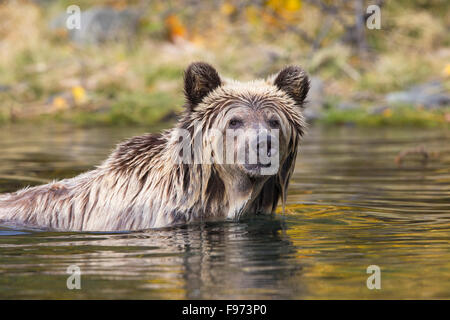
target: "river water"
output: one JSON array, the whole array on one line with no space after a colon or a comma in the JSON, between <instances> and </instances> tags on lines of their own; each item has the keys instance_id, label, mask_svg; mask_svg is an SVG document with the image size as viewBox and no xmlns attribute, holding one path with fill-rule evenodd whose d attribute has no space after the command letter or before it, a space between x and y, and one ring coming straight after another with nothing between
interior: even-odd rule
<instances>
[{"instance_id":1,"label":"river water","mask_svg":"<svg viewBox=\"0 0 450 320\"><path fill-rule=\"evenodd\" d=\"M49 232L0 226L0 298L76 299L81 298L114 299L339 299L418 299L450 298L450 131L443 129L392 129L312 128L302 144L288 195L288 206L285 214L239 222L209 223L131 233L93 233ZM0 193L61 178L71 177L100 163L121 139L146 132L143 128L111 128L77 129L68 126L32 127L14 125L0 128ZM81 271L81 290L67 290L67 267L77 265ZM380 268L381 289L368 289L366 282L368 277L367 268L373 264ZM431 153L426 161L421 154L407 154L401 163L395 159L399 152L423 146Z\"/></svg>"}]
</instances>

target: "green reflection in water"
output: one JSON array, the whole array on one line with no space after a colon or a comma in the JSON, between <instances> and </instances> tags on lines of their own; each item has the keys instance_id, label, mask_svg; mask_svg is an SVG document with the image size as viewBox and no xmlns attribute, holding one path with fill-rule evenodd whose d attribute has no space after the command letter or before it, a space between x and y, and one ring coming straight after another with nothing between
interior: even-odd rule
<instances>
[{"instance_id":1,"label":"green reflection in water","mask_svg":"<svg viewBox=\"0 0 450 320\"><path fill-rule=\"evenodd\" d=\"M311 130L301 147L295 171L289 191L287 211L285 215L247 220L237 223L230 222L202 224L132 233L58 233L0 227L0 298L68 298L211 299L244 298L249 299L272 298L302 299L307 298L363 299L370 298L450 298L450 133L444 130L385 129L367 130L353 128L331 129L316 128ZM71 177L100 163L120 140L149 130L134 128L75 129L62 126L43 128L14 126L0 128L0 192L7 192L29 185L39 184L53 179ZM400 167L394 160L399 151L423 145L431 151L439 152L439 156L425 163L415 156L407 157ZM73 263L82 269L82 290L66 289L66 268ZM373 264L380 266L382 274L382 290L368 290L366 286L366 268Z\"/></svg>"}]
</instances>

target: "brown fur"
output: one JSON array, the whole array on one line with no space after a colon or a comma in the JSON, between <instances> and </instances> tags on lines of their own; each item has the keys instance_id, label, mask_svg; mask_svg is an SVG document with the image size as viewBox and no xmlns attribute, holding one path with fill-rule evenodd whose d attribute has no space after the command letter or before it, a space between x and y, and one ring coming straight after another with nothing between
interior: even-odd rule
<instances>
[{"instance_id":1,"label":"brown fur","mask_svg":"<svg viewBox=\"0 0 450 320\"><path fill-rule=\"evenodd\" d=\"M186 70L185 79L186 111L177 126L160 134L148 134L130 139L119 145L106 161L97 168L74 178L26 189L0 196L0 220L34 226L62 230L82 230L101 231L146 229L205 220L238 219L245 214L273 213L281 197L284 206L289 180L294 168L298 144L305 128L301 108L309 88L308 78L300 67L287 67L278 74L267 79L244 83L221 79L213 67L204 63L194 63ZM176 163L172 160L179 156L177 130L185 129L192 135L192 139L202 135L202 160L218 155L214 148L210 148L212 129L225 130L231 114L245 118L246 126L267 125L270 117L276 117L281 121L280 156L280 165L277 173L270 176L262 176L245 170L237 164L197 163ZM200 127L195 127L194 123L201 123Z\"/></svg>"}]
</instances>

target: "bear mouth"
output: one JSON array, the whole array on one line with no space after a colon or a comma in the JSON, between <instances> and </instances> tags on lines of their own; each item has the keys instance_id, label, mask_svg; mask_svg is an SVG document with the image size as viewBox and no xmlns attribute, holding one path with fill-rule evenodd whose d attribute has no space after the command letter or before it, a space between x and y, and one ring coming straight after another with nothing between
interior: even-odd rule
<instances>
[{"instance_id":1,"label":"bear mouth","mask_svg":"<svg viewBox=\"0 0 450 320\"><path fill-rule=\"evenodd\" d=\"M267 174L264 174L263 169L265 169L270 168L272 164L271 163L265 164L258 163L256 164L244 164L243 167L248 174L252 176L262 176Z\"/></svg>"}]
</instances>

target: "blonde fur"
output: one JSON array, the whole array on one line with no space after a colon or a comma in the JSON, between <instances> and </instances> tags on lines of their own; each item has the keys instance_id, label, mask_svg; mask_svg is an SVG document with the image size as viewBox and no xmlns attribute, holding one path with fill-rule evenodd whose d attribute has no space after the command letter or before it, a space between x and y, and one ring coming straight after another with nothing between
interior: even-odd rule
<instances>
[{"instance_id":1,"label":"blonde fur","mask_svg":"<svg viewBox=\"0 0 450 320\"><path fill-rule=\"evenodd\" d=\"M209 90L200 102L189 106L176 127L159 134L148 134L130 139L120 144L104 163L93 170L73 178L21 190L10 194L0 195L0 220L56 230L91 231L136 230L162 227L196 221L211 220L238 219L245 214L274 212L280 197L284 205L288 183L294 168L298 145L305 127L300 104L275 84L275 76L267 79L243 83L232 80L222 80L219 85ZM287 143L287 151L281 161L278 173L263 180L227 172L222 166L215 164L177 164L172 160L178 156L176 130L182 128L192 133L192 139L199 134L204 134L203 150L208 150L208 129L219 126L228 108L235 108L236 103L256 108L265 107L274 109L281 117L283 134ZM208 81L201 83L185 84L187 88L196 88ZM202 124L197 129L192 125L196 122Z\"/></svg>"}]
</instances>

